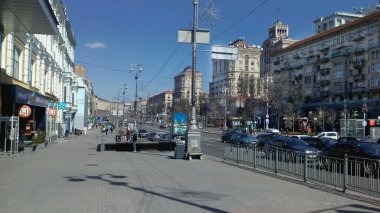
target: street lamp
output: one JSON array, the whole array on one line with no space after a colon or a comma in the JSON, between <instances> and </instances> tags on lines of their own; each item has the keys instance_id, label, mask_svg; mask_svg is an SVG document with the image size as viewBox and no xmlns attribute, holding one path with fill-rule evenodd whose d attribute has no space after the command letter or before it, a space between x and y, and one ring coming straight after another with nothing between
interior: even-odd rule
<instances>
[{"instance_id":1,"label":"street lamp","mask_svg":"<svg viewBox=\"0 0 380 213\"><path fill-rule=\"evenodd\" d=\"M137 81L139 77L139 74L142 72L143 68L142 70L142 65L140 64L133 64L135 65L131 65L131 69L130 70L131 72L135 72L135 80L136 84L135 89L135 94L134 111L134 128L138 127L137 126L137 96L138 98L137 91Z\"/></svg>"},{"instance_id":2,"label":"street lamp","mask_svg":"<svg viewBox=\"0 0 380 213\"><path fill-rule=\"evenodd\" d=\"M225 85L223 89L222 88L222 92L224 95L224 130L228 129L227 128L227 93L229 93L229 87L228 89Z\"/></svg>"},{"instance_id":3,"label":"street lamp","mask_svg":"<svg viewBox=\"0 0 380 213\"><path fill-rule=\"evenodd\" d=\"M125 117L125 108L124 110L125 106L125 95L126 91L128 88L126 83L124 83L123 87L120 87L120 89L123 89L123 109L122 107L123 113L123 117L122 115L123 119L122 123L124 123Z\"/></svg>"},{"instance_id":4,"label":"street lamp","mask_svg":"<svg viewBox=\"0 0 380 213\"><path fill-rule=\"evenodd\" d=\"M261 81L266 84L266 92L263 88L263 93L265 92L266 110L265 128L266 129L268 129L269 123L269 83L273 83L273 80L271 76L266 75L266 77Z\"/></svg>"}]
</instances>

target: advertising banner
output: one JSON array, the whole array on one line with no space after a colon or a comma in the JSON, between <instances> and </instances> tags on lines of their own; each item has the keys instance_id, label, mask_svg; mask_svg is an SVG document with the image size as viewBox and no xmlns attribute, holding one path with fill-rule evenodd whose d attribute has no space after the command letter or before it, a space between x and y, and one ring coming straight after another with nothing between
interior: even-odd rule
<instances>
[{"instance_id":1,"label":"advertising banner","mask_svg":"<svg viewBox=\"0 0 380 213\"><path fill-rule=\"evenodd\" d=\"M183 112L173 112L173 119L172 126L173 130L172 131L172 135L184 136L186 132L188 123L188 114Z\"/></svg>"}]
</instances>

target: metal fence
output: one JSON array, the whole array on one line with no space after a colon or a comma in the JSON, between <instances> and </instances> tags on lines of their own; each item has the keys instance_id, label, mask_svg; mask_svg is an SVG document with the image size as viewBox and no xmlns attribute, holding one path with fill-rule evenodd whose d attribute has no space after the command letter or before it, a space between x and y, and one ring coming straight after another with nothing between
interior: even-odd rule
<instances>
[{"instance_id":1,"label":"metal fence","mask_svg":"<svg viewBox=\"0 0 380 213\"><path fill-rule=\"evenodd\" d=\"M319 183L345 192L347 189L380 197L380 173L379 171L380 161L371 159L350 157L346 155L344 159L340 159L303 153L280 149L270 149L248 146L226 144L224 147L224 160L238 164L244 165L255 169L257 168L262 170L293 177L305 181Z\"/></svg>"}]
</instances>

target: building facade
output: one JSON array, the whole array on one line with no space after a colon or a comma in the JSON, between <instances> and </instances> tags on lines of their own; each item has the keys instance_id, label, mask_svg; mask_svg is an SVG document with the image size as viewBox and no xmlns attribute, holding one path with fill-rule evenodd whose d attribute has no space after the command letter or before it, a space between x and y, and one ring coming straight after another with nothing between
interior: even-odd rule
<instances>
[{"instance_id":1,"label":"building facade","mask_svg":"<svg viewBox=\"0 0 380 213\"><path fill-rule=\"evenodd\" d=\"M212 61L213 65L212 80L209 85L209 97L211 100L220 99L226 96L226 92L230 103L227 103L232 114L236 114L237 108L244 106L244 101L248 98L258 96L257 84L260 74L260 63L261 47L259 46L251 45L245 42L243 38L240 38L231 43L228 47L237 49L237 51L232 49L228 50L224 48L219 48L221 52L213 51L213 57ZM230 58L218 57L221 54L229 54L233 56ZM236 57L232 55L237 54Z\"/></svg>"},{"instance_id":2,"label":"building facade","mask_svg":"<svg viewBox=\"0 0 380 213\"><path fill-rule=\"evenodd\" d=\"M380 113L380 27L380 12L374 12L350 22L302 40L276 52L272 55L273 61L273 68L270 75L277 76L277 79L282 79L283 84L290 88L297 86L301 88L304 99L304 109L314 109L322 105L349 110L355 110L362 114L361 109L364 103L368 106L368 113L370 117L376 118ZM290 93L288 97L294 95Z\"/></svg>"},{"instance_id":3,"label":"building facade","mask_svg":"<svg viewBox=\"0 0 380 213\"><path fill-rule=\"evenodd\" d=\"M189 101L189 104L191 104L191 100L192 80L192 68L190 67L186 67L185 69L174 77L174 91L173 98L175 102L179 102L180 100L185 99ZM202 73L198 71L196 72L195 81L195 89L196 105L200 104L199 103L199 96L202 92Z\"/></svg>"},{"instance_id":4,"label":"building facade","mask_svg":"<svg viewBox=\"0 0 380 213\"><path fill-rule=\"evenodd\" d=\"M65 6L58 0L52 0L48 1L44 1L44 6L50 10L48 14L53 16L50 19L56 22L55 30L43 30L36 32L34 28L28 28L24 31L17 28L14 32L10 31L4 32L0 37L1 44L0 61L1 70L0 85L0 116L6 116L17 115L21 106L26 105L31 108L32 114L27 118L20 119L20 140L30 140L33 134L24 135L26 128L31 129L33 133L37 130L46 131L48 137L51 138L58 135L59 126L64 123L65 117L63 110L57 110L57 103L63 101L64 97L63 88L66 80L72 83L74 63L74 49L76 45L76 41L67 14ZM56 108L56 114L48 114L48 108ZM33 23L34 17L30 17L30 22ZM9 17L1 17L6 19Z\"/></svg>"}]
</instances>

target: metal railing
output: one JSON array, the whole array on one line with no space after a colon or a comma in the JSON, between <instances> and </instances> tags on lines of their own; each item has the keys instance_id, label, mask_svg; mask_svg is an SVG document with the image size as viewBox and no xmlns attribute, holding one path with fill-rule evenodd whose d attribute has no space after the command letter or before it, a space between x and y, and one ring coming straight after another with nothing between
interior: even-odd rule
<instances>
[{"instance_id":1,"label":"metal railing","mask_svg":"<svg viewBox=\"0 0 380 213\"><path fill-rule=\"evenodd\" d=\"M253 146L225 144L223 159L226 161L250 167L254 169L258 169L281 175L290 176L308 182L317 183L343 191L350 190L375 196L380 197L380 172L379 168L380 164L379 160L351 157L346 155L344 159L327 157L281 149L269 149Z\"/></svg>"}]
</instances>

